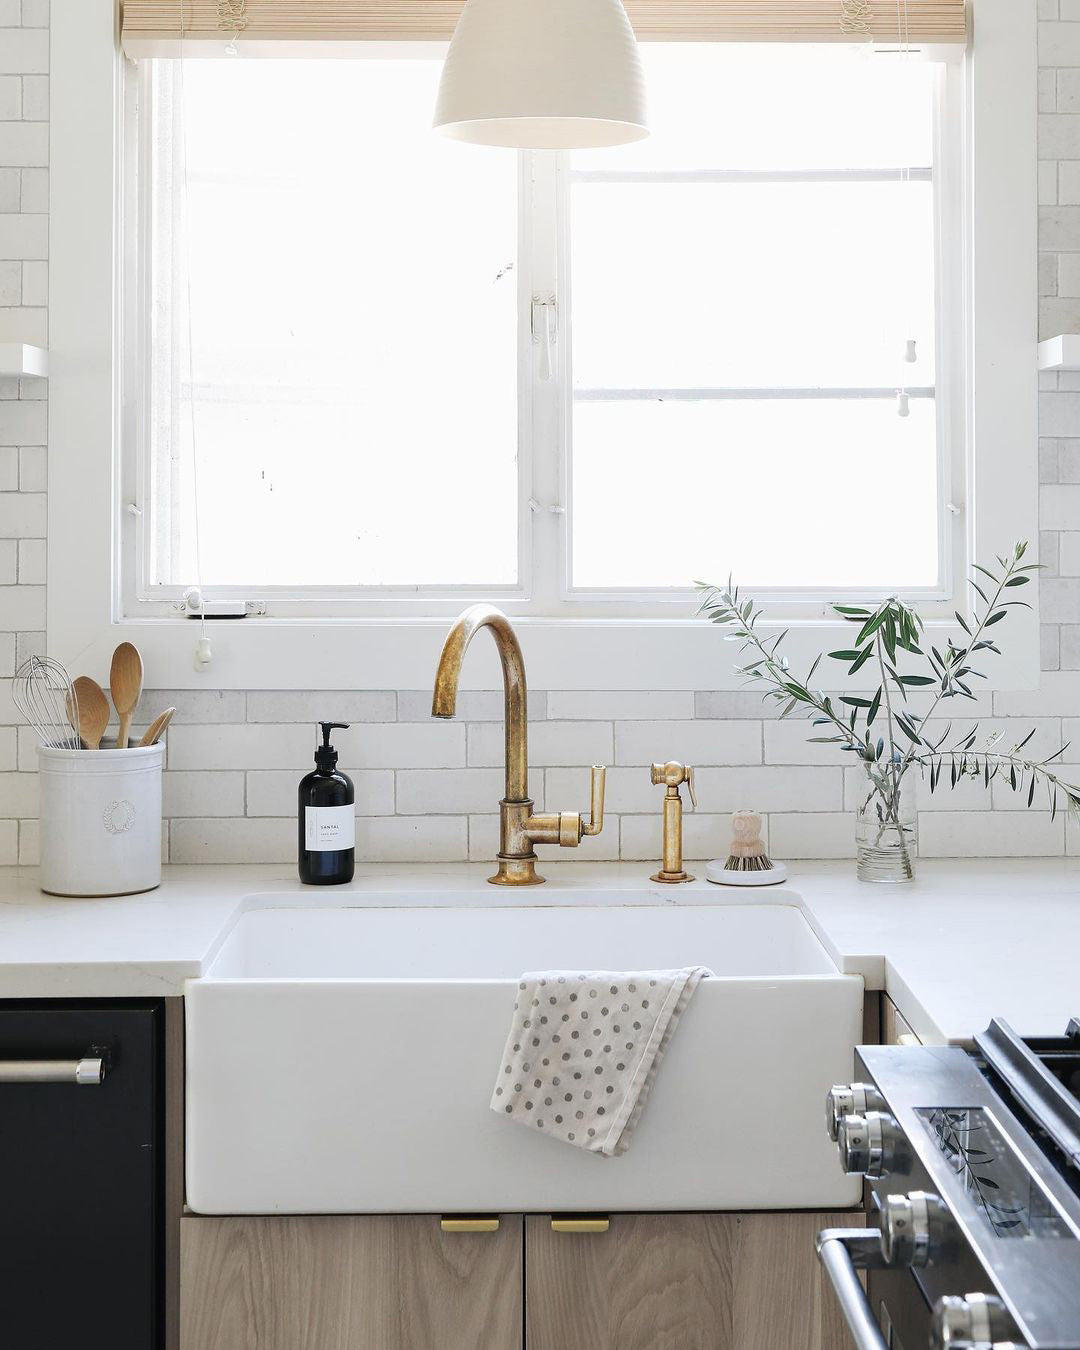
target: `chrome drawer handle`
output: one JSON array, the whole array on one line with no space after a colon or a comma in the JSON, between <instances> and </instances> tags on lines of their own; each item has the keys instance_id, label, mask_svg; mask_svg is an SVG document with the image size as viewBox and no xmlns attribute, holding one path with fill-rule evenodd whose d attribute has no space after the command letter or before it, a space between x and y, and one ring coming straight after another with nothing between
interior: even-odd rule
<instances>
[{"instance_id":1,"label":"chrome drawer handle","mask_svg":"<svg viewBox=\"0 0 1080 1350\"><path fill-rule=\"evenodd\" d=\"M0 1060L0 1085L39 1083L68 1083L80 1085L98 1085L105 1079L106 1067L104 1059L99 1057L88 1057L75 1060Z\"/></svg>"},{"instance_id":2,"label":"chrome drawer handle","mask_svg":"<svg viewBox=\"0 0 1080 1350\"><path fill-rule=\"evenodd\" d=\"M857 1350L888 1350L858 1276L856 1269L880 1267L884 1264L881 1252L881 1235L878 1229L827 1229L818 1234L816 1244L818 1257L834 1289L843 1315Z\"/></svg>"}]
</instances>

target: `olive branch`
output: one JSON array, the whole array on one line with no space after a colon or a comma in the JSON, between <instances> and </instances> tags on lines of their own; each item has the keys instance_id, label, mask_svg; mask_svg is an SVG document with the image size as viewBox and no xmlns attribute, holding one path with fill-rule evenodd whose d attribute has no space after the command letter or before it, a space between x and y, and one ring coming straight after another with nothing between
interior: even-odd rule
<instances>
[{"instance_id":1,"label":"olive branch","mask_svg":"<svg viewBox=\"0 0 1080 1350\"><path fill-rule=\"evenodd\" d=\"M1064 782L1055 770L1069 743L1042 759L1023 754L1036 729L1008 747L1001 731L981 736L978 722L954 736L952 720L939 735L931 731L931 720L947 700L976 698L970 683L987 676L975 666L988 654L1001 655L992 630L1016 607L1031 608L1014 593L1029 582L1040 565L1023 563L1028 543L1019 541L1010 556L998 556L996 570L975 563L969 583L975 594L971 619L954 612L964 638L948 640L943 650L923 646L924 624L917 612L893 595L876 606L834 605L835 613L860 629L851 647L818 655L802 681L793 672L782 648L789 629L766 639L757 630L764 611L729 582L724 588L698 582L703 594L700 610L713 622L730 630L725 636L753 658L735 669L749 681L764 684L763 699L782 703L781 719L799 712L824 732L807 738L810 742L836 744L863 762L871 782L864 807L876 799L879 822L900 831L900 788L905 777L916 765L928 779L932 793L945 781L952 790L965 779L980 780L987 788L997 779L1026 796L1030 808L1040 787L1044 788L1053 820L1062 798L1068 810L1080 810L1080 787ZM814 677L824 656L847 665L847 676L855 676L872 661L878 688L870 697L845 693L834 698L814 686ZM924 711L916 711L908 697L919 691L931 697ZM908 672L898 668L905 656L919 659L922 671Z\"/></svg>"}]
</instances>

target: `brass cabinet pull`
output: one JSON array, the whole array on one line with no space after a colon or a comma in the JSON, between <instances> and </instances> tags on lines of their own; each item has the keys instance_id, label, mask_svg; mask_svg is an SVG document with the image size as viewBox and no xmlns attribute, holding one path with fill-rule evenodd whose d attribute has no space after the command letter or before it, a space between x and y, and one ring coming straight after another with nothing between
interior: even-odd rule
<instances>
[{"instance_id":1,"label":"brass cabinet pull","mask_svg":"<svg viewBox=\"0 0 1080 1350\"><path fill-rule=\"evenodd\" d=\"M449 1233L490 1233L498 1231L500 1226L500 1219L496 1216L468 1217L464 1216L442 1216L440 1220L441 1231Z\"/></svg>"},{"instance_id":2,"label":"brass cabinet pull","mask_svg":"<svg viewBox=\"0 0 1080 1350\"><path fill-rule=\"evenodd\" d=\"M610 1219L606 1216L596 1216L592 1217L562 1218L552 1217L551 1222L551 1230L556 1233L606 1233L610 1227Z\"/></svg>"}]
</instances>

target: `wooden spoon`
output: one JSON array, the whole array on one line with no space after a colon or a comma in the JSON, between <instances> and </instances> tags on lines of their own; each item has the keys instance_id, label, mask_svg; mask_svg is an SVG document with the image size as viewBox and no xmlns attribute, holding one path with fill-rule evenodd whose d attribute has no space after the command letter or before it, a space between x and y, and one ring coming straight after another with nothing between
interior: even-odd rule
<instances>
[{"instance_id":1,"label":"wooden spoon","mask_svg":"<svg viewBox=\"0 0 1080 1350\"><path fill-rule=\"evenodd\" d=\"M79 732L82 739L88 749L97 750L110 718L109 703L103 690L92 677L78 676L72 686L77 706L68 708L69 719Z\"/></svg>"},{"instance_id":2,"label":"wooden spoon","mask_svg":"<svg viewBox=\"0 0 1080 1350\"><path fill-rule=\"evenodd\" d=\"M117 748L127 748L132 717L142 692L143 670L141 655L133 644L125 642L118 645L113 654L110 673L110 690L119 721Z\"/></svg>"},{"instance_id":3,"label":"wooden spoon","mask_svg":"<svg viewBox=\"0 0 1080 1350\"><path fill-rule=\"evenodd\" d=\"M146 747L155 744L163 735L176 711L176 707L170 707L160 714L151 724L139 742L140 747Z\"/></svg>"}]
</instances>

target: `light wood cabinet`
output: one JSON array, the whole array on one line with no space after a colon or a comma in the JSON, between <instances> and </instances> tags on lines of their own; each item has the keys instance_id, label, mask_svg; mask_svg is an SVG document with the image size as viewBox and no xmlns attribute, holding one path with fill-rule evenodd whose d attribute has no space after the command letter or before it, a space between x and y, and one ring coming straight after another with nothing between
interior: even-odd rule
<instances>
[{"instance_id":1,"label":"light wood cabinet","mask_svg":"<svg viewBox=\"0 0 1080 1350\"><path fill-rule=\"evenodd\" d=\"M882 1042L887 1045L921 1045L920 1039L889 997L883 994L882 1003Z\"/></svg>"},{"instance_id":2,"label":"light wood cabinet","mask_svg":"<svg viewBox=\"0 0 1080 1350\"><path fill-rule=\"evenodd\" d=\"M443 1233L437 1216L185 1217L181 1235L181 1350L779 1350L852 1350L835 1301L822 1279L814 1250L814 1235L823 1227L863 1225L862 1212L835 1213L673 1214L613 1214L607 1233L553 1233L550 1216L503 1217L496 1233Z\"/></svg>"},{"instance_id":3,"label":"light wood cabinet","mask_svg":"<svg viewBox=\"0 0 1080 1350\"><path fill-rule=\"evenodd\" d=\"M851 1344L835 1301L821 1275L814 1249L814 1235L823 1227L864 1225L862 1213L756 1214L646 1214L613 1216L607 1234L552 1233L549 1217L535 1216L526 1219L526 1350L778 1350L849 1350Z\"/></svg>"},{"instance_id":4,"label":"light wood cabinet","mask_svg":"<svg viewBox=\"0 0 1080 1350\"><path fill-rule=\"evenodd\" d=\"M522 1222L519 1216L503 1217L497 1233L442 1233L437 1216L285 1216L281 1217L187 1217L181 1224L181 1350L521 1350Z\"/></svg>"}]
</instances>

